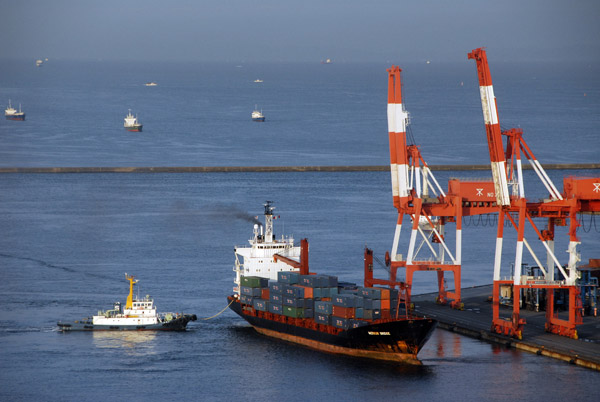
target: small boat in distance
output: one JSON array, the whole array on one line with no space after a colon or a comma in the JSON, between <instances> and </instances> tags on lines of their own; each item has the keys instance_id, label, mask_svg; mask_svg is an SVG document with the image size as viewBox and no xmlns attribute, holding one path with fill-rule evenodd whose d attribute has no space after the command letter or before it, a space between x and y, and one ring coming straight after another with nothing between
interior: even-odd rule
<instances>
[{"instance_id":1,"label":"small boat in distance","mask_svg":"<svg viewBox=\"0 0 600 402\"><path fill-rule=\"evenodd\" d=\"M257 79L253 81L256 83L261 83L264 81L260 79Z\"/></svg>"},{"instance_id":2,"label":"small boat in distance","mask_svg":"<svg viewBox=\"0 0 600 402\"><path fill-rule=\"evenodd\" d=\"M7 108L5 110L5 116L7 120L24 121L25 119L25 113L21 111L21 105L19 105L19 109L18 113L17 110L11 106L11 102L9 98L9 103Z\"/></svg>"},{"instance_id":3,"label":"small boat in distance","mask_svg":"<svg viewBox=\"0 0 600 402\"><path fill-rule=\"evenodd\" d=\"M252 121L260 122L264 122L265 121L265 117L262 112L262 110L259 111L256 105L255 104L255 109L252 113Z\"/></svg>"},{"instance_id":4,"label":"small boat in distance","mask_svg":"<svg viewBox=\"0 0 600 402\"><path fill-rule=\"evenodd\" d=\"M148 294L144 299L134 298L133 293L134 286L138 281L133 276L125 274L130 286L129 294L127 298L125 307L123 308L120 302L115 302L112 310L103 311L99 311L98 314L80 321L68 322L58 322L59 331L115 331L134 330L139 331L144 330L185 331L188 322L197 320L196 314L166 313L158 314L152 300Z\"/></svg>"},{"instance_id":5,"label":"small boat in distance","mask_svg":"<svg viewBox=\"0 0 600 402\"><path fill-rule=\"evenodd\" d=\"M159 85L155 82L148 82L143 85L150 87Z\"/></svg>"},{"instance_id":6,"label":"small boat in distance","mask_svg":"<svg viewBox=\"0 0 600 402\"><path fill-rule=\"evenodd\" d=\"M43 60L39 59L37 60L36 61L36 65L37 67L41 67L43 64Z\"/></svg>"},{"instance_id":7,"label":"small boat in distance","mask_svg":"<svg viewBox=\"0 0 600 402\"><path fill-rule=\"evenodd\" d=\"M129 114L125 117L124 122L124 126L127 131L136 132L141 132L142 130L143 125L142 124L138 122L137 116L133 116L131 113L131 109L129 109Z\"/></svg>"}]
</instances>

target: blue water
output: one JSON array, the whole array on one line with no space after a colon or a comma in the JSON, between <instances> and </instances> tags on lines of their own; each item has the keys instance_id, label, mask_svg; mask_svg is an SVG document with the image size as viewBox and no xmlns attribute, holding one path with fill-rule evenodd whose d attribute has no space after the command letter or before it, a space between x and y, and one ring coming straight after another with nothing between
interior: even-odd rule
<instances>
[{"instance_id":1,"label":"blue water","mask_svg":"<svg viewBox=\"0 0 600 402\"><path fill-rule=\"evenodd\" d=\"M389 163L386 108L387 96L387 64L199 64L79 62L51 61L39 68L28 62L0 62L0 105L22 103L27 122L0 121L0 166L115 166L324 165L383 165ZM556 65L507 63L490 61L502 127L522 127L526 140L542 163L598 162L600 114L600 72L598 66L572 64ZM475 65L465 57L462 64L403 65L404 102L411 115L411 132L429 164L483 164L489 161ZM144 132L136 135L123 130L123 119L130 107L144 124ZM255 105L262 109L267 119L265 124L252 123L250 115ZM158 87L144 87L147 81L157 81ZM264 83L253 83L259 77Z\"/></svg>"},{"instance_id":2,"label":"blue water","mask_svg":"<svg viewBox=\"0 0 600 402\"><path fill-rule=\"evenodd\" d=\"M252 224L236 217L242 212L259 216L265 199L276 201L276 232L310 239L310 269L356 282L362 280L363 248L369 245L381 260L391 245L397 213L391 203L389 172L330 173L132 174L1 174L0 183L0 400L153 400L177 398L185 400L450 400L563 399L594 400L596 373L558 361L495 346L438 329L419 355L425 366L408 368L327 355L262 337L229 310L212 319L191 323L186 333L134 334L56 333L55 321L81 319L126 297L125 271L140 279L140 295L152 294L160 311L181 311L207 318L221 311L233 286L233 246L244 244L251 235ZM38 68L25 64L0 63L0 95L22 103L29 119L24 122L0 121L0 166L90 166L287 165L388 164L385 66L369 65L207 65L141 65L56 62ZM494 80L502 117L507 115L540 129L529 142L542 162L597 162L598 79L582 66L576 75L563 65L549 72L507 64L498 67ZM487 150L473 65L406 69L406 104L413 117L413 135L430 163L486 163ZM463 229L463 287L490 283L496 230L486 221L469 221ZM582 260L600 255L600 223L586 219L580 232ZM143 133L125 133L121 122L130 106L145 124ZM435 274L416 273L415 293L433 292L436 287ZM436 176L444 188L449 177L486 177L488 172L441 172ZM597 175L597 171L550 171L560 189L564 175ZM268 118L264 124L252 123L249 115L257 102ZM506 229L505 265L509 268L515 235ZM544 190L533 184L525 188L531 198L545 197ZM566 249L566 233L559 229L556 250ZM158 81L159 87L143 87L145 81ZM527 171L527 184L536 181L531 171ZM508 73L510 66L525 74Z\"/></svg>"}]
</instances>

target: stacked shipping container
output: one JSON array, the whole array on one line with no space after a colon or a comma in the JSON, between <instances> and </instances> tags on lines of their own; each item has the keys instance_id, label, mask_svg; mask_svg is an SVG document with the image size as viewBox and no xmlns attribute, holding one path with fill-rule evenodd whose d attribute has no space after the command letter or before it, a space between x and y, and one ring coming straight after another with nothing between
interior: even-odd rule
<instances>
[{"instance_id":1,"label":"stacked shipping container","mask_svg":"<svg viewBox=\"0 0 600 402\"><path fill-rule=\"evenodd\" d=\"M301 275L296 272L279 272L277 281L269 281L265 278L246 276L241 276L240 299L241 303L252 306L255 310L268 312L295 318L303 318L312 319L319 324L328 325L343 329L355 328L360 326L367 325L374 320L395 318L398 306L398 291L394 289L372 287L368 288L338 283L337 277L322 275Z\"/></svg>"}]
</instances>

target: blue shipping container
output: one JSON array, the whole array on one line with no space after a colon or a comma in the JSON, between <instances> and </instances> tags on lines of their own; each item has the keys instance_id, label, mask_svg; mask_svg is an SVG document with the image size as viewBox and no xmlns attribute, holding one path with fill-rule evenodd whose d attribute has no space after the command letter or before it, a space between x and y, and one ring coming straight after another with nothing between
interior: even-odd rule
<instances>
[{"instance_id":1,"label":"blue shipping container","mask_svg":"<svg viewBox=\"0 0 600 402\"><path fill-rule=\"evenodd\" d=\"M250 296L248 296L243 294L241 295L240 296L240 302L246 304L252 305L253 303L253 298Z\"/></svg>"},{"instance_id":2,"label":"blue shipping container","mask_svg":"<svg viewBox=\"0 0 600 402\"><path fill-rule=\"evenodd\" d=\"M268 311L268 304L269 304L267 300L259 299L254 299L253 302L253 306L256 310L263 311Z\"/></svg>"},{"instance_id":3,"label":"blue shipping container","mask_svg":"<svg viewBox=\"0 0 600 402\"><path fill-rule=\"evenodd\" d=\"M270 292L269 297L270 302L272 302L278 304L282 304L283 300L283 294L273 293Z\"/></svg>"},{"instance_id":4,"label":"blue shipping container","mask_svg":"<svg viewBox=\"0 0 600 402\"><path fill-rule=\"evenodd\" d=\"M332 297L332 301L334 305L344 307L355 307L355 295L351 294L339 294Z\"/></svg>"},{"instance_id":5,"label":"blue shipping container","mask_svg":"<svg viewBox=\"0 0 600 402\"><path fill-rule=\"evenodd\" d=\"M331 318L332 320L332 325L338 328L347 329L348 329L350 324L350 320L348 319L337 317L332 316Z\"/></svg>"},{"instance_id":6,"label":"blue shipping container","mask_svg":"<svg viewBox=\"0 0 600 402\"><path fill-rule=\"evenodd\" d=\"M304 301L306 301L302 298L297 298L285 296L283 296L283 305L288 306L299 308L304 308Z\"/></svg>"},{"instance_id":7,"label":"blue shipping container","mask_svg":"<svg viewBox=\"0 0 600 402\"><path fill-rule=\"evenodd\" d=\"M304 298L304 288L297 286L291 285L289 285L284 287L284 295L297 298Z\"/></svg>"},{"instance_id":8,"label":"blue shipping container","mask_svg":"<svg viewBox=\"0 0 600 402\"><path fill-rule=\"evenodd\" d=\"M283 314L283 308L281 304L279 304L269 303L268 307L268 311L274 314Z\"/></svg>"},{"instance_id":9,"label":"blue shipping container","mask_svg":"<svg viewBox=\"0 0 600 402\"><path fill-rule=\"evenodd\" d=\"M277 282L272 281L270 282L269 283L269 287L270 293L273 293L282 294L284 289L285 284Z\"/></svg>"},{"instance_id":10,"label":"blue shipping container","mask_svg":"<svg viewBox=\"0 0 600 402\"><path fill-rule=\"evenodd\" d=\"M241 286L240 291L241 289L241 294L244 295L254 297L260 297L261 295L261 288L255 288L251 287Z\"/></svg>"},{"instance_id":11,"label":"blue shipping container","mask_svg":"<svg viewBox=\"0 0 600 402\"><path fill-rule=\"evenodd\" d=\"M331 325L331 316L326 314L318 313L315 312L314 315L314 320L318 323L326 325Z\"/></svg>"},{"instance_id":12,"label":"blue shipping container","mask_svg":"<svg viewBox=\"0 0 600 402\"><path fill-rule=\"evenodd\" d=\"M314 308L316 312L323 314L328 314L328 315L332 314L333 310L333 304L332 302L322 301L318 301L314 303Z\"/></svg>"},{"instance_id":13,"label":"blue shipping container","mask_svg":"<svg viewBox=\"0 0 600 402\"><path fill-rule=\"evenodd\" d=\"M300 274L296 272L283 271L279 271L281 272L278 272L278 282L280 282L290 284L296 284L299 282L300 278Z\"/></svg>"}]
</instances>

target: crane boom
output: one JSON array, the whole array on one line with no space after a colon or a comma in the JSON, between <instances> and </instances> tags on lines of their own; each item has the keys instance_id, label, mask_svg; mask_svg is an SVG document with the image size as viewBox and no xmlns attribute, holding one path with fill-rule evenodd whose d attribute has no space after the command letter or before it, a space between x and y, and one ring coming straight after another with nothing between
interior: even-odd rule
<instances>
[{"instance_id":1,"label":"crane boom","mask_svg":"<svg viewBox=\"0 0 600 402\"><path fill-rule=\"evenodd\" d=\"M468 54L468 58L476 60L480 89L480 94L490 157L492 174L495 188L497 204L503 206L510 206L510 196L508 188L506 168L506 162L502 140L501 130L499 122L496 101L494 93L490 71L485 50L479 47Z\"/></svg>"}]
</instances>

